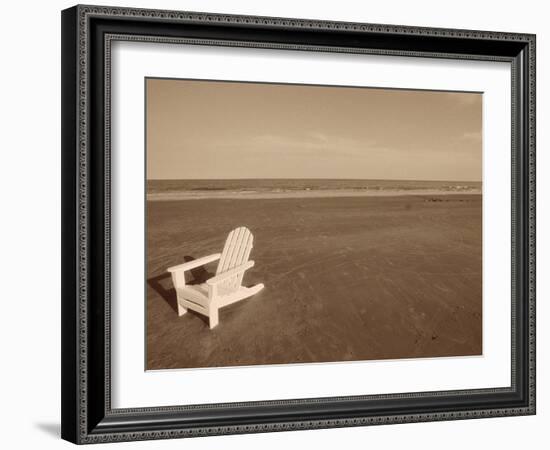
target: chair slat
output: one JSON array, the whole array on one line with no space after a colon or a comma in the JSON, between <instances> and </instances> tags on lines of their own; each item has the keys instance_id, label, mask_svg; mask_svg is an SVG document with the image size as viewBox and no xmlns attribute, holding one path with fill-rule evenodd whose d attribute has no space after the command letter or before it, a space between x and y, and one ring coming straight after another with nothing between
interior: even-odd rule
<instances>
[{"instance_id":1,"label":"chair slat","mask_svg":"<svg viewBox=\"0 0 550 450\"><path fill-rule=\"evenodd\" d=\"M235 244L235 242L239 228L238 228L231 231L228 236L225 243L217 270L217 273L221 273L227 270L229 267L231 257Z\"/></svg>"},{"instance_id":2,"label":"chair slat","mask_svg":"<svg viewBox=\"0 0 550 450\"><path fill-rule=\"evenodd\" d=\"M245 227L240 227L231 231L224 246L216 274L219 274L245 263L249 258L253 244L253 236L249 229ZM237 290L242 283L243 273L227 280L223 284L223 288L229 291Z\"/></svg>"},{"instance_id":3,"label":"chair slat","mask_svg":"<svg viewBox=\"0 0 550 450\"><path fill-rule=\"evenodd\" d=\"M236 262L236 266L240 265L248 261L251 252L253 240L253 235L249 232L243 237L243 241L240 247ZM234 276L232 288L237 290L241 285L244 274L245 273L241 273L235 277Z\"/></svg>"}]
</instances>

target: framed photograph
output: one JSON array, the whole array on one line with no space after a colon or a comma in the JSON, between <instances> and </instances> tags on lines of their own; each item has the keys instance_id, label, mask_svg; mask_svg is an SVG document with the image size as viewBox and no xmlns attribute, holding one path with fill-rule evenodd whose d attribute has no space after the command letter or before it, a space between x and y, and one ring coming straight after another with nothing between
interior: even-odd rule
<instances>
[{"instance_id":1,"label":"framed photograph","mask_svg":"<svg viewBox=\"0 0 550 450\"><path fill-rule=\"evenodd\" d=\"M76 444L535 414L535 35L91 6L77 6L62 12L62 437Z\"/></svg>"}]
</instances>

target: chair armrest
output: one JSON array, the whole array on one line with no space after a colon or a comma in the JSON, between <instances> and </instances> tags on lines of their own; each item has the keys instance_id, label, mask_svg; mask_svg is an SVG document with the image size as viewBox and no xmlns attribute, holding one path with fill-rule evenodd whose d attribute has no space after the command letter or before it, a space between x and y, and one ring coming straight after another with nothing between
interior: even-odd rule
<instances>
[{"instance_id":1,"label":"chair armrest","mask_svg":"<svg viewBox=\"0 0 550 450\"><path fill-rule=\"evenodd\" d=\"M254 266L254 261L247 261L247 262L234 268L222 273L215 276L205 282L210 286L214 286L227 279L237 275L245 271Z\"/></svg>"},{"instance_id":2,"label":"chair armrest","mask_svg":"<svg viewBox=\"0 0 550 450\"><path fill-rule=\"evenodd\" d=\"M173 272L186 271L205 265L216 260L220 259L221 255L222 254L218 253L214 254L194 260L175 266L168 268L167 271L173 273Z\"/></svg>"}]
</instances>

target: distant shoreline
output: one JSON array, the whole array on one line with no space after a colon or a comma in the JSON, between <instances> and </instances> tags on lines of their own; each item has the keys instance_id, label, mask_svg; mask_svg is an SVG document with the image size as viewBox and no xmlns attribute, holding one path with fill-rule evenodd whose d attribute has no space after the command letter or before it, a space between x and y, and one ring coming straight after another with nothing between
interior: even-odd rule
<instances>
[{"instance_id":1,"label":"distant shoreline","mask_svg":"<svg viewBox=\"0 0 550 450\"><path fill-rule=\"evenodd\" d=\"M220 199L273 199L296 198L324 198L347 197L387 197L412 196L482 195L481 189L467 189L448 191L450 190L428 189L390 190L348 190L344 189L334 190L325 189L327 190L295 190L283 192L225 191L207 191L148 193L146 196L148 201L166 201L189 200Z\"/></svg>"}]
</instances>

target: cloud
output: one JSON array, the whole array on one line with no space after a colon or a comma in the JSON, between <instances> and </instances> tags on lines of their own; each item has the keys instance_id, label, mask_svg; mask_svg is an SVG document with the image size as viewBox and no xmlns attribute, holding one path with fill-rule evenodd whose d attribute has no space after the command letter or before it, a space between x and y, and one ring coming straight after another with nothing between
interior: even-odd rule
<instances>
[{"instance_id":1,"label":"cloud","mask_svg":"<svg viewBox=\"0 0 550 450\"><path fill-rule=\"evenodd\" d=\"M279 154L283 152L296 155L322 157L323 156L347 156L364 155L366 150L376 146L376 142L372 140L367 140L349 136L331 135L316 131L300 133L296 135L267 133L263 134L242 136L235 136L214 142L210 139L203 143L204 148L222 148L236 150L259 156L274 152Z\"/></svg>"}]
</instances>

